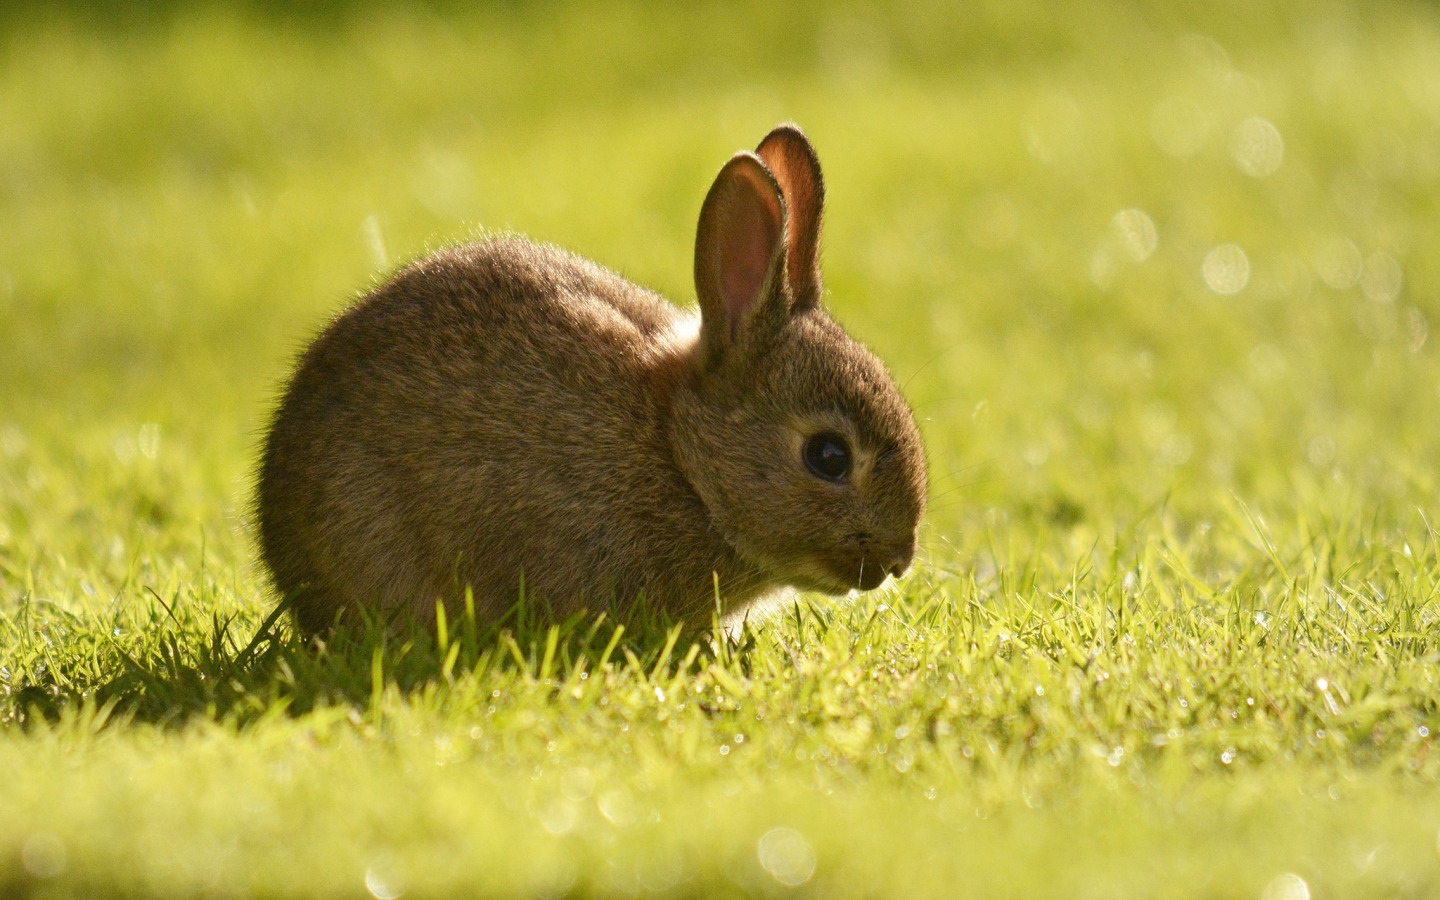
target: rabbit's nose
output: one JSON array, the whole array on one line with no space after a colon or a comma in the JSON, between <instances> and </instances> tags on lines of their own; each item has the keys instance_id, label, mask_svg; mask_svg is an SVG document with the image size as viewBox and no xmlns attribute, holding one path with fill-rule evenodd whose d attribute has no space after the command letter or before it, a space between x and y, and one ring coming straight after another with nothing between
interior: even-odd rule
<instances>
[{"instance_id":1,"label":"rabbit's nose","mask_svg":"<svg viewBox=\"0 0 1440 900\"><path fill-rule=\"evenodd\" d=\"M897 579L901 577L909 570L913 556L913 552L906 552L893 558L886 564L885 569L889 574Z\"/></svg>"},{"instance_id":2,"label":"rabbit's nose","mask_svg":"<svg viewBox=\"0 0 1440 900\"><path fill-rule=\"evenodd\" d=\"M870 534L860 534L853 538L870 559L878 572L884 573L876 582L883 581L885 575L900 578L909 569L915 552L915 543L913 539L904 541L898 545L888 546L878 545Z\"/></svg>"},{"instance_id":3,"label":"rabbit's nose","mask_svg":"<svg viewBox=\"0 0 1440 900\"><path fill-rule=\"evenodd\" d=\"M913 539L900 546L892 549L887 557L882 559L885 571L890 575L898 579L904 575L910 568L915 552L915 544Z\"/></svg>"}]
</instances>

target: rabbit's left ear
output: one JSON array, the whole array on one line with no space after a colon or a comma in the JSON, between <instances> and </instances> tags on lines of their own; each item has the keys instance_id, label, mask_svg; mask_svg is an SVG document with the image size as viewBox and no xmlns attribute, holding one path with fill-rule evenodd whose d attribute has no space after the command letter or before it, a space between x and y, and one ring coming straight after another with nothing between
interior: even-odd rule
<instances>
[{"instance_id":1,"label":"rabbit's left ear","mask_svg":"<svg viewBox=\"0 0 1440 900\"><path fill-rule=\"evenodd\" d=\"M819 305L823 289L819 264L819 245L823 211L824 189L819 160L813 146L796 125L787 123L776 127L760 144L756 151L781 187L788 215L786 242L785 276L793 301L793 309L798 310Z\"/></svg>"},{"instance_id":2,"label":"rabbit's left ear","mask_svg":"<svg viewBox=\"0 0 1440 900\"><path fill-rule=\"evenodd\" d=\"M704 201L697 229L695 256L695 284L702 315L701 340L706 366L716 366L736 345L752 346L759 336L777 331L789 311L789 300L784 284L786 213L781 187L758 155L744 152L736 154L721 170Z\"/></svg>"}]
</instances>

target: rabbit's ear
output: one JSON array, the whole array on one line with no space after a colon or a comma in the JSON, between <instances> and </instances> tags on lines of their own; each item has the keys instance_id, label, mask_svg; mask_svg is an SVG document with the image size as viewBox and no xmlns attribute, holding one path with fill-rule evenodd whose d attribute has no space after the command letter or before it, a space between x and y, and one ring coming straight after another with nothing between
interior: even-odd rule
<instances>
[{"instance_id":1,"label":"rabbit's ear","mask_svg":"<svg viewBox=\"0 0 1440 900\"><path fill-rule=\"evenodd\" d=\"M702 314L701 339L707 365L716 363L733 343L744 342L756 329L781 325L789 312L790 301L784 286L784 240L786 217L784 198L776 179L756 155L744 152L736 154L720 171L703 204L697 230L695 257L695 283Z\"/></svg>"},{"instance_id":2,"label":"rabbit's ear","mask_svg":"<svg viewBox=\"0 0 1440 900\"><path fill-rule=\"evenodd\" d=\"M810 142L797 126L787 123L776 127L759 145L757 152L780 185L789 215L786 246L786 276L796 309L818 306L823 292L819 262L819 244L823 212L824 188L818 156Z\"/></svg>"}]
</instances>

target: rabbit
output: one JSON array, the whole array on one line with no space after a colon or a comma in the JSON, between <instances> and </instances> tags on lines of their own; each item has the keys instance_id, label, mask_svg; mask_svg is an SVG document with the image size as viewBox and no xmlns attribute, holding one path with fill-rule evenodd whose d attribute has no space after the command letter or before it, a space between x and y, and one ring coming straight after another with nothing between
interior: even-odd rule
<instances>
[{"instance_id":1,"label":"rabbit","mask_svg":"<svg viewBox=\"0 0 1440 900\"><path fill-rule=\"evenodd\" d=\"M698 316L594 263L519 236L502 236L446 249L410 264L334 320L302 354L268 431L258 471L257 514L262 556L304 635L318 636L360 612L436 628L437 601L455 616L469 588L477 617L495 620L525 595L556 617L584 609L630 609L638 600L679 619L741 613L795 589L837 594L874 588L910 567L926 499L926 461L914 417L881 361L825 314L818 258L824 193L818 156L800 129L787 123L724 164L701 206L693 260Z\"/></svg>"}]
</instances>

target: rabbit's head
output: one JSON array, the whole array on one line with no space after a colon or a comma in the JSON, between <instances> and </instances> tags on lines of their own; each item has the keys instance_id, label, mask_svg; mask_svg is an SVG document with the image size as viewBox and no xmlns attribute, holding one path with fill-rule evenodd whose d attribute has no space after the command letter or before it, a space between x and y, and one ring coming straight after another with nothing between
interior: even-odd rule
<instances>
[{"instance_id":1,"label":"rabbit's head","mask_svg":"<svg viewBox=\"0 0 1440 900\"><path fill-rule=\"evenodd\" d=\"M880 360L843 331L822 309L818 259L823 199L821 172L813 147L797 128L784 124L767 136L755 153L738 153L724 166L704 201L697 231L695 273L702 323L691 366L675 392L673 444L678 462L730 545L778 582L833 593L872 588L907 569L915 552L916 530L925 505L926 471L923 450L913 415Z\"/></svg>"}]
</instances>

